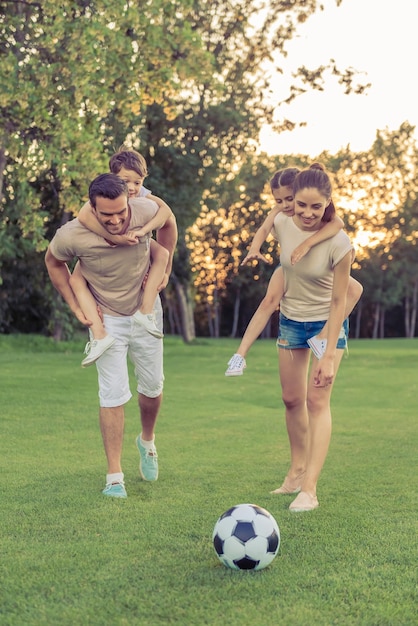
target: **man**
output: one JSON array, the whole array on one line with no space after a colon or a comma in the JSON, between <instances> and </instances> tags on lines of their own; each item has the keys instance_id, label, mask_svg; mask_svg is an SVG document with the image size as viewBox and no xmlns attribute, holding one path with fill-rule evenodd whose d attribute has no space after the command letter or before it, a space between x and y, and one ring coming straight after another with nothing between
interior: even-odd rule
<instances>
[{"instance_id":1,"label":"man","mask_svg":"<svg viewBox=\"0 0 418 626\"><path fill-rule=\"evenodd\" d=\"M79 259L82 273L102 311L106 330L116 341L96 362L98 372L101 432L108 465L105 488L102 493L107 496L127 498L121 464L124 423L124 405L132 396L129 387L127 356L128 352L135 366L142 431L136 440L140 456L140 473L143 479L151 481L158 479L158 462L154 439L154 430L161 403L163 386L162 341L152 336L141 326L133 322L132 316L140 307L143 281L150 263L149 238L144 236L135 246L113 246L104 239L82 226L78 219L74 219L59 229L49 245L45 260L51 281L80 321L88 325L69 283L70 273L67 264L75 258ZM89 199L97 220L111 234L121 234L145 224L157 213L158 205L146 198L128 199L128 189L125 182L113 174L101 174L90 184ZM169 249L169 268L177 239L177 229L173 215L169 220L170 229L165 229L165 247ZM162 310L160 300L156 299L156 322L162 332Z\"/></svg>"}]
</instances>

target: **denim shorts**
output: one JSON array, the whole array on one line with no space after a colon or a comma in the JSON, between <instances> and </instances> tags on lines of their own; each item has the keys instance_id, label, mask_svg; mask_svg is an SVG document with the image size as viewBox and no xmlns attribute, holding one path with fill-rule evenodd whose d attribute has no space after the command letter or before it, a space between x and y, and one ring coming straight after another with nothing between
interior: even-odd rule
<instances>
[{"instance_id":1,"label":"denim shorts","mask_svg":"<svg viewBox=\"0 0 418 626\"><path fill-rule=\"evenodd\" d=\"M277 347L285 349L292 349L309 348L307 340L316 335L321 331L327 320L307 322L300 322L288 319L280 312L279 319L279 330L277 342ZM348 317L344 322L340 332L337 344L337 349L345 349L347 346L347 341L349 329L349 322Z\"/></svg>"}]
</instances>

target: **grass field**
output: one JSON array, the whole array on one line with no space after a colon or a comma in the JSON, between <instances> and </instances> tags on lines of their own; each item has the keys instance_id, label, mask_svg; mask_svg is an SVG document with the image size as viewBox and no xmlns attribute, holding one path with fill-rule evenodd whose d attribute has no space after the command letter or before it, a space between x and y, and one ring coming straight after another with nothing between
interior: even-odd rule
<instances>
[{"instance_id":1,"label":"grass field","mask_svg":"<svg viewBox=\"0 0 418 626\"><path fill-rule=\"evenodd\" d=\"M82 342L56 345L42 337L0 337L1 404L0 462L1 466L0 626L227 625L342 626L405 626L417 624L418 502L417 486L418 340L351 341L349 355L343 360L332 398L334 425L330 452L319 483L319 510L297 515L287 511L292 497L269 495L281 482L290 462L277 374L275 341L257 341L250 355L244 377L225 379L224 369L238 342L230 340L202 340L191 347L170 336L165 341L165 396L156 434L161 473L157 484L145 483L138 478L138 459L134 441L140 429L135 399L126 406L124 466L128 500L111 500L101 496L106 468L98 426L96 368L80 369ZM270 510L281 528L280 553L268 568L259 572L238 572L226 569L218 560L210 539L217 517L229 507L240 502L253 502Z\"/></svg>"}]
</instances>

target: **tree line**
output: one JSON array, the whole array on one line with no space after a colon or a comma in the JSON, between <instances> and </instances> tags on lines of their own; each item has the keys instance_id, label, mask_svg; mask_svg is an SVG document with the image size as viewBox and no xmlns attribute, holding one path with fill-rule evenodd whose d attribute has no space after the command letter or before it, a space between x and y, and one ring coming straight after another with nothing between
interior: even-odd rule
<instances>
[{"instance_id":1,"label":"tree line","mask_svg":"<svg viewBox=\"0 0 418 626\"><path fill-rule=\"evenodd\" d=\"M145 184L170 204L178 220L179 240L171 283L163 295L167 330L192 341L196 335L240 335L263 295L273 267L238 268L251 237L272 205L267 182L276 168L292 164L305 166L312 160L303 155L260 155L256 139L263 123L276 123L276 130L293 128L291 120L273 121L273 110L262 98L270 79L265 69L267 60L284 58L287 44L297 33L298 26L321 8L315 0L299 3L271 0L266 6L254 0L216 0L208 4L187 0L136 2L78 0L62 2L0 1L0 333L35 332L68 339L79 326L49 283L43 263L44 251L57 228L76 216L87 195L88 184L97 174L107 171L108 158L123 142L131 145L145 156L151 173ZM417 148L413 128L407 121L396 131L379 131L369 152L355 155L348 148L335 155L325 153L317 157L334 175L336 205L350 235L359 243L353 273L366 288L353 317L355 336L416 335L417 282L416 273L417 190L416 185ZM322 75L332 75L347 93L361 93L368 87L359 83L352 69L340 69L333 61L319 68L296 67L285 102L307 89L317 89ZM265 245L273 264L279 259L272 241ZM274 333L274 320L265 333Z\"/></svg>"}]
</instances>

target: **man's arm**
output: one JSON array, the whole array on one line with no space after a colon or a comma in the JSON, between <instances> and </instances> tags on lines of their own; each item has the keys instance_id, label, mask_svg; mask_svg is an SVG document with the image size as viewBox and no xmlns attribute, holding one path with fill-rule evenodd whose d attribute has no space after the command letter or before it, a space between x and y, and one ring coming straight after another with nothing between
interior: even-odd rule
<instances>
[{"instance_id":1,"label":"man's arm","mask_svg":"<svg viewBox=\"0 0 418 626\"><path fill-rule=\"evenodd\" d=\"M45 258L45 262L50 279L53 285L63 298L75 316L83 325L90 326L91 322L85 317L71 288L69 280L70 278L70 272L67 264L64 262L56 259L48 247Z\"/></svg>"}]
</instances>

